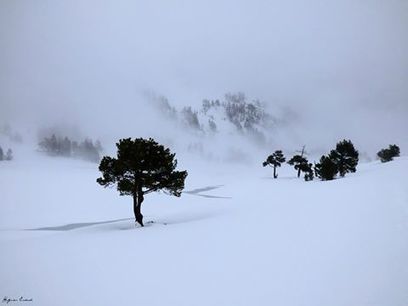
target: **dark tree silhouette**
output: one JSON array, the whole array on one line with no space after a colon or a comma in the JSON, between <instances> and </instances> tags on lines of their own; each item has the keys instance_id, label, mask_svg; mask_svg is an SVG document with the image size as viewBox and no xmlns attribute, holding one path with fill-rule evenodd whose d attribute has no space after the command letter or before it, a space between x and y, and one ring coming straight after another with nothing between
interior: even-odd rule
<instances>
[{"instance_id":1,"label":"dark tree silhouette","mask_svg":"<svg viewBox=\"0 0 408 306\"><path fill-rule=\"evenodd\" d=\"M394 157L396 157L400 156L400 148L396 145L389 145L389 148L383 149L378 152L377 155L380 158L381 162L387 162L392 161Z\"/></svg>"},{"instance_id":2,"label":"dark tree silhouette","mask_svg":"<svg viewBox=\"0 0 408 306\"><path fill-rule=\"evenodd\" d=\"M272 167L273 167L273 177L276 179L278 176L276 172L276 168L281 166L281 163L285 162L286 159L285 158L281 150L276 150L273 154L269 156L263 164L264 167L268 165Z\"/></svg>"},{"instance_id":3,"label":"dark tree silhouette","mask_svg":"<svg viewBox=\"0 0 408 306\"><path fill-rule=\"evenodd\" d=\"M356 167L358 163L359 159L359 153L354 147L354 146L350 140L344 140L336 143L336 149L330 152L329 157L332 161L336 163L340 176L344 177L346 173L351 172L356 172Z\"/></svg>"},{"instance_id":4,"label":"dark tree silhouette","mask_svg":"<svg viewBox=\"0 0 408 306\"><path fill-rule=\"evenodd\" d=\"M305 181L310 181L314 179L314 176L313 165L310 163L306 164L303 164L301 171L305 173L304 177Z\"/></svg>"},{"instance_id":5,"label":"dark tree silhouette","mask_svg":"<svg viewBox=\"0 0 408 306\"><path fill-rule=\"evenodd\" d=\"M133 209L136 222L143 226L143 216L141 212L141 205L146 194L162 190L167 192L171 195L179 197L184 189L184 183L187 176L187 171L175 171L177 164L175 154L171 154L169 149L165 149L164 146L160 145L152 139L146 139L140 138L134 139L128 138L119 140L117 144L117 158L113 158L108 156L104 156L100 164L99 169L102 173L102 177L97 179L97 183L105 187L111 186L116 184L120 195L131 195L133 198Z\"/></svg>"},{"instance_id":6,"label":"dark tree silhouette","mask_svg":"<svg viewBox=\"0 0 408 306\"><path fill-rule=\"evenodd\" d=\"M4 158L4 154L2 149L0 146L0 160L1 162Z\"/></svg>"},{"instance_id":7,"label":"dark tree silhouette","mask_svg":"<svg viewBox=\"0 0 408 306\"><path fill-rule=\"evenodd\" d=\"M322 180L333 180L338 172L338 168L336 163L329 157L323 155L320 159L319 163L315 164L314 171L315 169L315 175L321 179Z\"/></svg>"},{"instance_id":8,"label":"dark tree silhouette","mask_svg":"<svg viewBox=\"0 0 408 306\"><path fill-rule=\"evenodd\" d=\"M308 164L308 160L304 157L301 155L294 155L288 162L288 164L292 165L298 172L297 173L297 177L300 177L301 171L306 168L307 168Z\"/></svg>"}]
</instances>

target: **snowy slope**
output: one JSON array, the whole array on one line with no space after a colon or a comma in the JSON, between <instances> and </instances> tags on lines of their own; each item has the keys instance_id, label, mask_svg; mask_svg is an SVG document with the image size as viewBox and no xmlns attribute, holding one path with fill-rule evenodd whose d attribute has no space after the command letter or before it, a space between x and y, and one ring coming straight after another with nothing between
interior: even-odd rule
<instances>
[{"instance_id":1,"label":"snowy slope","mask_svg":"<svg viewBox=\"0 0 408 306\"><path fill-rule=\"evenodd\" d=\"M0 296L33 298L31 305L51 306L58 305L151 305L200 306L221 305L350 306L355 305L408 306L408 158L402 157L386 165L375 162L360 165L357 173L331 182L304 182L295 178L295 171L287 165L279 169L279 180L270 179L271 171L258 165L244 166L202 163L179 159L179 168L189 170L185 192L180 199L156 193L147 197L143 209L146 221L155 221L144 228L135 228L132 219L131 198L119 197L115 189L103 189L95 183L98 173L96 165L79 161L38 157L33 160L0 163L0 242L2 246L0 257Z\"/></svg>"},{"instance_id":2,"label":"snowy slope","mask_svg":"<svg viewBox=\"0 0 408 306\"><path fill-rule=\"evenodd\" d=\"M203 100L201 106L187 106L177 109L165 97L155 96L150 96L147 101L151 102L152 110L168 127L157 137L162 138L166 134L172 141L171 145L178 145L179 151L187 150L202 158L209 160L246 161L255 161L254 152L265 154L265 150L269 151L276 147L292 151L299 148L300 141L296 139L293 146L294 134L285 119L288 115L278 114L279 118L268 109L267 105L257 100L251 100L241 93L227 94L221 100Z\"/></svg>"}]
</instances>

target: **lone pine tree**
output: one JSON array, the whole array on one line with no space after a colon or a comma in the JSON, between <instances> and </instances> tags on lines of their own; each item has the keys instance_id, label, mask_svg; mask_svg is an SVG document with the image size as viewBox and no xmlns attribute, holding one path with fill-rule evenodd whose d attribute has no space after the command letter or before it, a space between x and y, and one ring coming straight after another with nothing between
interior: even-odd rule
<instances>
[{"instance_id":1,"label":"lone pine tree","mask_svg":"<svg viewBox=\"0 0 408 306\"><path fill-rule=\"evenodd\" d=\"M301 155L294 155L288 162L288 164L293 165L296 171L297 169L297 177L300 177L301 171L302 171L307 168L308 164L308 160L304 157Z\"/></svg>"},{"instance_id":2,"label":"lone pine tree","mask_svg":"<svg viewBox=\"0 0 408 306\"><path fill-rule=\"evenodd\" d=\"M389 148L383 149L378 152L377 155L380 158L381 162L387 162L392 161L394 157L396 157L400 156L400 148L396 145L389 145Z\"/></svg>"},{"instance_id":3,"label":"lone pine tree","mask_svg":"<svg viewBox=\"0 0 408 306\"><path fill-rule=\"evenodd\" d=\"M134 139L129 138L120 140L117 144L117 158L113 158L108 156L104 156L99 165L99 169L102 173L102 177L97 179L97 183L105 187L111 186L116 184L120 195L129 195L133 197L133 209L136 222L143 226L143 216L141 212L141 205L146 194L162 190L167 192L171 195L179 197L184 187L185 180L187 176L187 171L175 171L177 165L177 161L174 154L170 153L170 150L159 144L151 138L147 139L139 138Z\"/></svg>"},{"instance_id":4,"label":"lone pine tree","mask_svg":"<svg viewBox=\"0 0 408 306\"><path fill-rule=\"evenodd\" d=\"M331 151L329 155L329 158L336 163L340 177L344 177L346 173L351 172L353 173L356 172L356 167L358 163L359 159L359 153L354 147L354 146L350 140L344 140L336 143L336 149Z\"/></svg>"},{"instance_id":5,"label":"lone pine tree","mask_svg":"<svg viewBox=\"0 0 408 306\"><path fill-rule=\"evenodd\" d=\"M268 165L272 167L273 167L273 177L276 179L278 176L276 172L276 168L281 166L281 163L285 162L286 159L285 158L281 150L276 150L273 154L269 156L263 164L264 167Z\"/></svg>"}]
</instances>

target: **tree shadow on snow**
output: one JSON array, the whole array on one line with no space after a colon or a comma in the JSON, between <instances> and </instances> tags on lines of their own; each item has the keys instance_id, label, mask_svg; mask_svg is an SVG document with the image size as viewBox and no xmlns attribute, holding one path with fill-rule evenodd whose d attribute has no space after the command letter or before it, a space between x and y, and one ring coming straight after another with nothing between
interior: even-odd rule
<instances>
[{"instance_id":1,"label":"tree shadow on snow","mask_svg":"<svg viewBox=\"0 0 408 306\"><path fill-rule=\"evenodd\" d=\"M26 229L24 230L31 231L67 231L74 230L80 228L92 226L97 225L113 223L128 220L134 220L131 218L127 218L123 219L119 219L96 222L79 223L75 223L58 226L50 227L45 227L30 229Z\"/></svg>"},{"instance_id":2,"label":"tree shadow on snow","mask_svg":"<svg viewBox=\"0 0 408 306\"><path fill-rule=\"evenodd\" d=\"M214 190L224 186L225 185L216 185L214 186L209 186L201 188L191 190L182 192L184 193L197 196L208 198L225 199L230 199L233 197L217 196L205 194L202 194L202 192Z\"/></svg>"},{"instance_id":3,"label":"tree shadow on snow","mask_svg":"<svg viewBox=\"0 0 408 306\"><path fill-rule=\"evenodd\" d=\"M138 228L142 228L137 224L135 224L134 218L126 218L122 219L118 219L97 222L75 223L67 224L58 226L34 228L30 229L24 229L24 231L69 231L92 226L106 224L110 224L112 225L104 229L116 230L129 230ZM204 213L197 215L198 214L193 215L189 214L183 215L170 216L165 222L161 220L153 221L153 220L145 222L145 227L173 225L193 222L200 221L206 219L212 218L218 214Z\"/></svg>"},{"instance_id":4,"label":"tree shadow on snow","mask_svg":"<svg viewBox=\"0 0 408 306\"><path fill-rule=\"evenodd\" d=\"M74 223L57 226L44 227L29 229L24 229L27 231L68 231L91 226L106 224L117 223L123 221L135 220L132 218L125 218L123 219L119 219L103 221L95 222ZM157 221L150 221L146 222L146 226L159 225L167 225L183 223L193 222L213 217L213 214L203 214L201 215L187 215L175 217L171 220L165 222ZM225 186L223 185L217 185L213 186L209 186L182 192L188 194L207 198L220 199L232 199L232 197L219 196L204 194L202 192L210 191ZM121 224L113 227L122 230L137 228L133 223L125 224L121 223Z\"/></svg>"}]
</instances>

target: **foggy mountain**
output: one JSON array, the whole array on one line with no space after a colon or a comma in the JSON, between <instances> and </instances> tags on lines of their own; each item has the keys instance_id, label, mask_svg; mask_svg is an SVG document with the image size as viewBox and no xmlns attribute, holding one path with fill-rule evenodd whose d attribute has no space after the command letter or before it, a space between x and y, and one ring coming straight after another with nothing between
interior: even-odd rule
<instances>
[{"instance_id":1,"label":"foggy mountain","mask_svg":"<svg viewBox=\"0 0 408 306\"><path fill-rule=\"evenodd\" d=\"M258 99L265 104L269 114L278 120L290 117L290 124L274 129L275 134L262 132L267 139L277 138L273 146L292 149L304 145L321 152L343 138L352 139L361 149L371 155L379 148L390 143L397 143L407 151L408 109L408 37L407 33L408 7L407 1L301 1L193 1L126 1L101 3L96 1L40 1L5 0L0 2L0 68L0 122L30 135L27 139L37 139L37 131L52 127L100 139L109 147L120 137L154 136L164 138L181 139L184 134L176 135L158 121L156 111L150 107L151 101L144 96L146 91L163 95L179 110L188 106L199 113L203 100L222 100L226 93L244 92L250 101Z\"/></svg>"}]
</instances>

